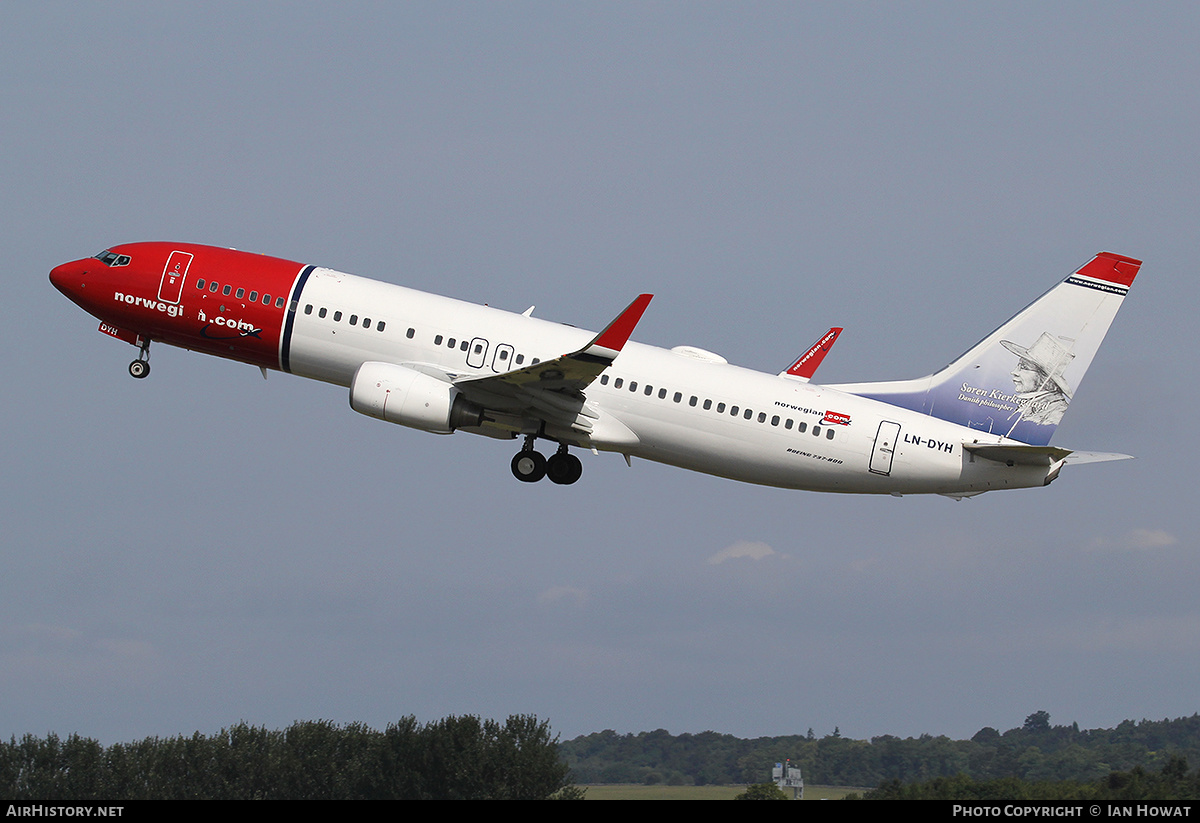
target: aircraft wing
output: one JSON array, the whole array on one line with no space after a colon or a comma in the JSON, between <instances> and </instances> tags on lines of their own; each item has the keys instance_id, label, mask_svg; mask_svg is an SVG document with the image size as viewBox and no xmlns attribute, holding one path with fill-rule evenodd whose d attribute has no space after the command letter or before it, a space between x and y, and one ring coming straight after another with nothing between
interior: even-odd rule
<instances>
[{"instance_id":1,"label":"aircraft wing","mask_svg":"<svg viewBox=\"0 0 1200 823\"><path fill-rule=\"evenodd\" d=\"M653 296L642 293L587 345L578 350L553 359L499 374L482 376L466 376L455 379L454 384L467 398L488 408L537 417L585 434L593 429L590 421L599 418L599 413L587 406L583 391L592 382L614 361L625 345Z\"/></svg>"}]
</instances>

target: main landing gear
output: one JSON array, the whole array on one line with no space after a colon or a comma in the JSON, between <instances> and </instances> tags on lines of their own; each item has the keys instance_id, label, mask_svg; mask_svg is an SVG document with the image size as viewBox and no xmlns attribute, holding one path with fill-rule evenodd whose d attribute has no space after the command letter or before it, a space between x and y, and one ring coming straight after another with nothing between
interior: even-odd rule
<instances>
[{"instance_id":1,"label":"main landing gear","mask_svg":"<svg viewBox=\"0 0 1200 823\"><path fill-rule=\"evenodd\" d=\"M535 436L527 436L523 449L512 459L511 468L515 477L523 482L536 482L547 476L554 483L562 485L574 484L580 478L583 468L579 458L569 453L565 445L560 445L556 453L548 459L533 449Z\"/></svg>"},{"instance_id":2,"label":"main landing gear","mask_svg":"<svg viewBox=\"0 0 1200 823\"><path fill-rule=\"evenodd\" d=\"M149 349L150 341L146 340L141 346L138 358L130 363L128 369L130 375L135 378L140 379L147 377L150 372L149 355Z\"/></svg>"}]
</instances>

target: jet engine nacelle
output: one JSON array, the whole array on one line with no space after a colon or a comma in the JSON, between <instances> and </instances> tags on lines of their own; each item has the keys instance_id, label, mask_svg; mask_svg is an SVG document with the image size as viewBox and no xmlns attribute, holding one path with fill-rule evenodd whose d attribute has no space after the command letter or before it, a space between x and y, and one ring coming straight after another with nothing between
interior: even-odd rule
<instances>
[{"instance_id":1,"label":"jet engine nacelle","mask_svg":"<svg viewBox=\"0 0 1200 823\"><path fill-rule=\"evenodd\" d=\"M350 386L350 405L356 411L368 416L438 434L450 434L457 428L465 426L480 426L483 418L483 408L465 399L453 385L408 367L390 363L372 361L363 363L357 370Z\"/></svg>"}]
</instances>

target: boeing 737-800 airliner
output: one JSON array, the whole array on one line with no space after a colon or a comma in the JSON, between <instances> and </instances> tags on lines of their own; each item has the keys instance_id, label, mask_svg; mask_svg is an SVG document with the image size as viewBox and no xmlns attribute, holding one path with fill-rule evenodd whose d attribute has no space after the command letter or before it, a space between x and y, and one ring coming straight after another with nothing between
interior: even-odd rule
<instances>
[{"instance_id":1,"label":"boeing 737-800 airliner","mask_svg":"<svg viewBox=\"0 0 1200 823\"><path fill-rule=\"evenodd\" d=\"M997 489L1043 486L1055 479L1065 464L1117 459L1125 455L1076 452L1048 444L1140 267L1140 260L1102 252L945 368L915 380L820 386L808 380L841 329L831 330L784 372L774 375L734 366L715 354L690 346L665 350L628 340L652 296L641 294L599 334L521 314L455 300L311 265L232 250L192 244L153 242L121 245L53 269L49 279L69 298L101 320L100 331L140 347L129 373L141 379L149 373L149 346L154 340L277 370L347 387L354 411L439 435L459 431L524 441L510 466L518 480L572 484L581 477L582 463L568 448L616 452L741 481L793 489L863 493L937 493L959 498ZM535 449L537 438L558 444L548 460Z\"/></svg>"}]
</instances>

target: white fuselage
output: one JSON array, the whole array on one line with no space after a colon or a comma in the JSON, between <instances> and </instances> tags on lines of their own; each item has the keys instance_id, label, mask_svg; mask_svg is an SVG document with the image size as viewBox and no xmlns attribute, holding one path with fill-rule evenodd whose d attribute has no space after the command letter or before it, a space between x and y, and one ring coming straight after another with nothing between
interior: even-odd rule
<instances>
[{"instance_id":1,"label":"white fuselage","mask_svg":"<svg viewBox=\"0 0 1200 823\"><path fill-rule=\"evenodd\" d=\"M660 462L731 479L779 487L839 492L968 494L995 489L1040 486L1047 482L1047 466L1009 465L965 452L963 442L999 444L1013 441L901 408L792 378L758 372L700 356L629 342L606 372L585 390L587 403L602 414L596 436L589 440L559 436L554 439ZM325 269L315 269L302 290L289 340L286 362L291 373L348 387L361 363L375 361L422 366L456 377L500 373L572 352L587 344L594 334L573 327ZM604 437L606 417L621 436Z\"/></svg>"}]
</instances>

